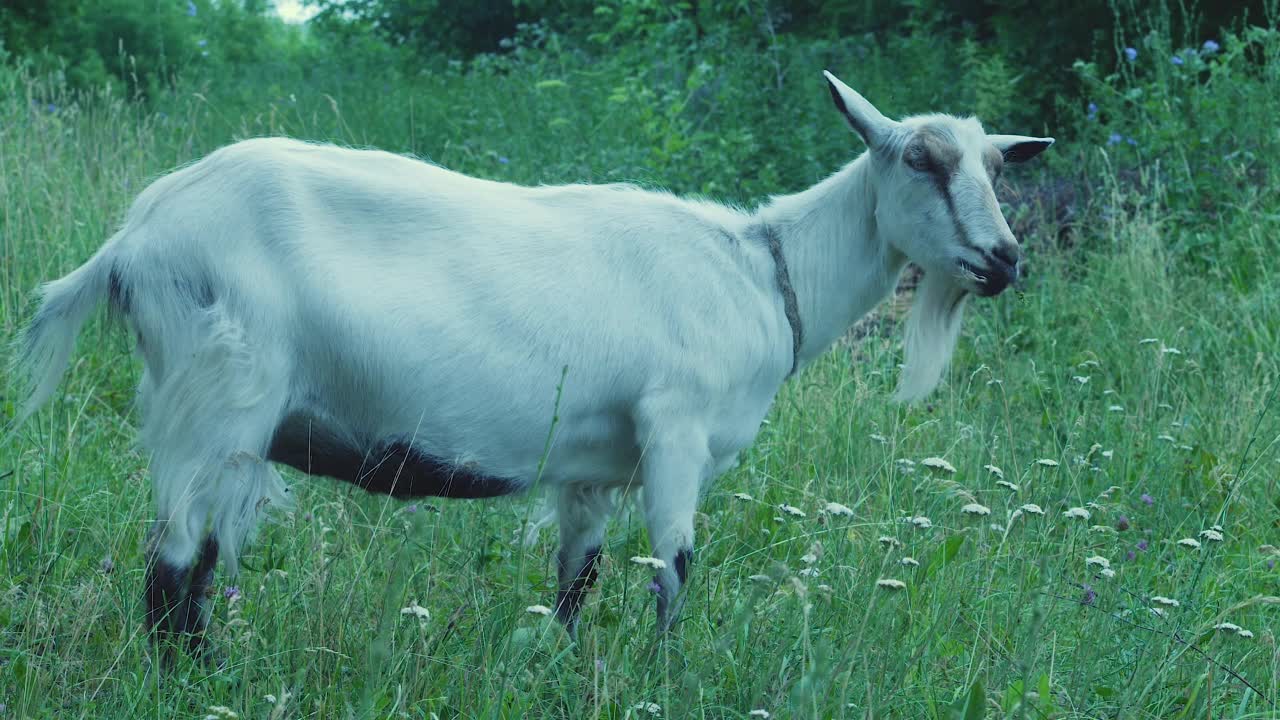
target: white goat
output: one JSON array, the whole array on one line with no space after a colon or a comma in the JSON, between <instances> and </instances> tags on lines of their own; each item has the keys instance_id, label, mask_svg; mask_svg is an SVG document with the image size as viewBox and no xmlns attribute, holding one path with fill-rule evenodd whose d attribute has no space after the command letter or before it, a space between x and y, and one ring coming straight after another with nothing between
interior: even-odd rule
<instances>
[{"instance_id":1,"label":"white goat","mask_svg":"<svg viewBox=\"0 0 1280 720\"><path fill-rule=\"evenodd\" d=\"M229 569L268 506L285 506L287 493L273 461L398 497L490 497L527 489L536 479L558 400L559 416L540 481L556 493L560 530L558 615L571 630L593 576L614 489L640 486L652 552L665 566L657 569L659 629L674 620L693 549L695 507L705 482L729 469L753 440L782 382L821 353L890 292L909 259L926 270L906 332L907 361L898 396L910 401L936 385L953 348L967 294L996 295L1018 275L1018 250L992 189L1004 161L1021 162L1046 149L1053 139L986 134L978 121L934 114L893 122L828 72L831 97L870 150L809 190L774 199L753 213L624 185L527 187L475 179L406 157L272 138L238 142L153 183L136 199L120 231L80 268L46 285L18 362L31 386L19 423L49 399L66 367L79 326L104 297L134 332L145 369L139 388L143 446L150 451L157 522L153 529L146 594L148 623L160 633L185 633L197 647L205 626L203 599L221 548Z\"/></svg>"}]
</instances>

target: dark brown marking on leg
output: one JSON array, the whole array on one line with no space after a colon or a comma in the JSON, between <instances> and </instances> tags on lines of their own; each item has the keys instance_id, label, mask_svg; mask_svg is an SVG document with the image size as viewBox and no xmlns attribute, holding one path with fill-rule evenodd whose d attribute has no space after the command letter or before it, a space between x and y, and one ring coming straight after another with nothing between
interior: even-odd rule
<instances>
[{"instance_id":1,"label":"dark brown marking on leg","mask_svg":"<svg viewBox=\"0 0 1280 720\"><path fill-rule=\"evenodd\" d=\"M567 571L563 550L559 558L560 589L557 594L556 605L556 616L570 631L574 629L587 592L593 587L598 577L598 564L601 548L597 546L588 550L578 571L570 577Z\"/></svg>"}]
</instances>

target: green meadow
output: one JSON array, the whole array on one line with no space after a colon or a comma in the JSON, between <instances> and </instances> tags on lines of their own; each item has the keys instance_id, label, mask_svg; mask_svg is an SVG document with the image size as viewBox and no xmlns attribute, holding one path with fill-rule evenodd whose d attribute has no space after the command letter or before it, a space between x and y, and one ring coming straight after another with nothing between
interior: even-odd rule
<instances>
[{"instance_id":1,"label":"green meadow","mask_svg":"<svg viewBox=\"0 0 1280 720\"><path fill-rule=\"evenodd\" d=\"M675 37L681 21L633 10L641 3L602 3L618 16L606 37L583 38L532 22L494 51L411 60L366 33L334 39L262 21L282 59L228 55L148 74L108 58L105 70L18 51L0 52L0 332L15 341L35 307L32 290L80 265L114 230L133 197L154 178L236 139L273 134L412 154L467 174L527 184L628 181L746 206L811 185L863 151L832 106L820 72L828 67L892 116L939 110L980 116L991 132L1055 135L1059 142L1031 165L1008 168L998 192L1028 257L1029 275L1015 290L970 304L956 356L939 390L917 406L893 403L910 283L780 393L755 445L705 495L697 519L698 545L682 620L669 636L656 636L649 570L628 560L648 553L641 513L620 512L608 531L603 568L575 644L552 618L529 609L554 601L556 532L546 528L529 547L520 541L539 498L405 503L287 471L298 506L264 527L234 579L219 570L210 634L226 661L219 668L182 655L162 669L143 625L144 542L152 514L146 456L135 446L137 361L128 338L102 313L87 325L54 403L0 441L0 718L1280 718L1280 123L1280 16L1251 14L1199 33L1169 10L1138 14L1096 50L1058 68L1048 95L1009 58L973 39L908 24L872 35L801 35L746 20L720 34L709 24L695 47ZM0 427L12 419L19 391L7 373L0 387ZM214 21L216 2L174 23ZM174 26L187 41L206 40L195 24ZM244 39L225 29L198 48Z\"/></svg>"}]
</instances>

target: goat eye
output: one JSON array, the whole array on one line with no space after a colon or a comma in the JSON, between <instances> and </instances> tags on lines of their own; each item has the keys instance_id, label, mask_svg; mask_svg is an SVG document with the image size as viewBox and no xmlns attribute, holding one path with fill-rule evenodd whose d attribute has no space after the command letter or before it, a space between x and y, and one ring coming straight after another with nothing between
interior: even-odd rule
<instances>
[{"instance_id":1,"label":"goat eye","mask_svg":"<svg viewBox=\"0 0 1280 720\"><path fill-rule=\"evenodd\" d=\"M908 151L904 156L904 160L908 167L914 170L927 173L931 171L931 165L928 157L925 153Z\"/></svg>"}]
</instances>

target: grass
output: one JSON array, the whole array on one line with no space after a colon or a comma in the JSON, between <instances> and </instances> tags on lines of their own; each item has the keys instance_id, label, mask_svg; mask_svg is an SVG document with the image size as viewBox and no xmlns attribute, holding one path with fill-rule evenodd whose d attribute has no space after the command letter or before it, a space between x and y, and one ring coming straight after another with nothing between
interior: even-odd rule
<instances>
[{"instance_id":1,"label":"grass","mask_svg":"<svg viewBox=\"0 0 1280 720\"><path fill-rule=\"evenodd\" d=\"M1280 287L1274 268L1280 215L1273 190L1240 194L1212 213L1170 212L1159 148L1145 147L1139 185L1099 170L1103 189L1066 246L1051 225L1024 239L1035 271L1021 291L973 304L950 377L926 405L905 408L888 402L901 356L893 323L839 347L783 389L756 444L702 502L691 596L677 633L655 641L648 573L625 559L647 553L638 517L621 514L608 535L605 566L575 646L550 619L525 610L553 598L555 541L550 530L529 550L517 543L528 501L403 503L291 474L298 510L267 528L246 555L236 591L216 596L212 635L228 655L221 672L183 660L158 683L141 626L142 544L150 514L146 460L133 446L132 387L138 372L126 339L98 319L84 334L59 399L0 449L0 717L202 718L226 708L242 717L649 717L652 703L664 717L745 717L756 708L778 717L1279 717L1280 658L1274 629L1280 612L1280 408L1276 408ZM641 88L606 69L564 68L555 83L538 85L546 67L489 75L458 72L396 84L382 103L375 87L231 97L187 90L146 106L104 96L71 101L55 85L7 66L0 76L1 326L10 338L27 316L31 288L78 265L108 236L124 207L150 178L238 136L274 132L412 151L469 173L524 182L642 179L742 201L809 183L856 152L822 95L799 102L795 134L814 142L757 177L737 177L764 145L716 145L666 107L683 100L657 92L638 103L610 87ZM1069 141L1051 151L1093 168L1103 149ZM707 128L731 121L722 107L702 121ZM943 457L956 472L925 467L927 457ZM849 507L850 517L822 512L829 501ZM1114 578L1085 562L1106 557ZM876 585L884 577L906 584L897 592ZM1063 515L1074 506L1088 509L1088 521ZM1212 630L1225 621L1254 634ZM430 617L400 613L415 601ZM1222 542L1201 535L1216 523ZM964 513L975 502L990 515Z\"/></svg>"}]
</instances>

